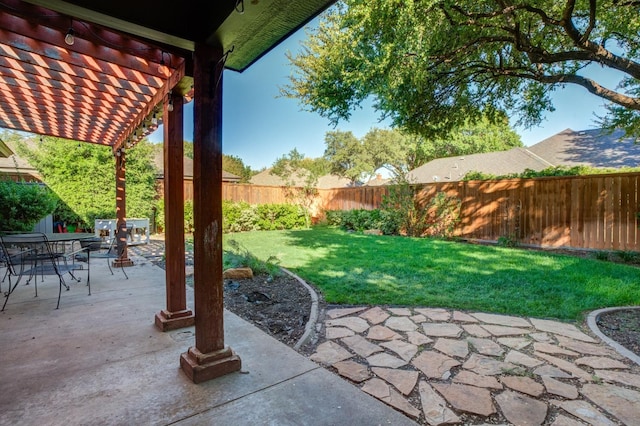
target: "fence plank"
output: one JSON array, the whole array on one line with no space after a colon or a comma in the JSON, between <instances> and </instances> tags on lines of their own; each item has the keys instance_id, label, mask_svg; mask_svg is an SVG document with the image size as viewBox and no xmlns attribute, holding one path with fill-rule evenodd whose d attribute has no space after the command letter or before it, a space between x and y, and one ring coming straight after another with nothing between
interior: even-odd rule
<instances>
[{"instance_id":1,"label":"fence plank","mask_svg":"<svg viewBox=\"0 0 640 426\"><path fill-rule=\"evenodd\" d=\"M457 225L455 235L466 238L496 241L502 236L515 236L524 244L558 247L562 246L604 250L631 250L640 251L640 243L637 213L639 209L638 187L640 180L640 173L622 173L611 175L603 175L525 179L514 179L498 181L466 181L423 185L418 188L418 202L424 205L440 191L461 200L461 219ZM379 208L385 195L389 193L389 186L320 189L311 215L319 217L327 210L372 209ZM251 204L294 202L286 196L286 188L227 183L223 184L223 200L245 201ZM185 180L185 199L192 198L192 182Z\"/></svg>"}]
</instances>

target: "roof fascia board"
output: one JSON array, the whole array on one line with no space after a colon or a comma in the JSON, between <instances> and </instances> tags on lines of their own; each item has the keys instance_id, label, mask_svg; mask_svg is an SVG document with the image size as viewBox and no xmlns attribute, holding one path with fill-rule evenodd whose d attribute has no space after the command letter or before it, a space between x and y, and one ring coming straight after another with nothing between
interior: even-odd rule
<instances>
[{"instance_id":1,"label":"roof fascia board","mask_svg":"<svg viewBox=\"0 0 640 426\"><path fill-rule=\"evenodd\" d=\"M157 42L176 47L185 50L194 51L195 47L194 41L189 40L168 34L110 16L59 0L23 0L29 3L56 11L57 12L74 17L78 19L88 21L110 28L148 39Z\"/></svg>"}]
</instances>

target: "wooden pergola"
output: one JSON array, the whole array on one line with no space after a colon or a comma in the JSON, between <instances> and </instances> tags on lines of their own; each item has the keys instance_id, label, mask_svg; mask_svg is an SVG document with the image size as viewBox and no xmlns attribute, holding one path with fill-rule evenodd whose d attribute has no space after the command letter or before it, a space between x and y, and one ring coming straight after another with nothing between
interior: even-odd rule
<instances>
[{"instance_id":1,"label":"wooden pergola","mask_svg":"<svg viewBox=\"0 0 640 426\"><path fill-rule=\"evenodd\" d=\"M240 369L241 360L224 342L222 270L221 195L222 169L222 78L224 69L242 71L280 42L331 4L333 0L241 0L160 2L151 0L97 2L90 0L0 0L0 127L108 146L112 149L116 173L116 206L120 252L117 263L131 264L126 249L126 152L163 122L165 187L166 307L156 314L155 324L164 331L195 324L195 344L179 358L182 369L196 384ZM187 307L183 221L183 104L194 101L194 308Z\"/></svg>"}]
</instances>

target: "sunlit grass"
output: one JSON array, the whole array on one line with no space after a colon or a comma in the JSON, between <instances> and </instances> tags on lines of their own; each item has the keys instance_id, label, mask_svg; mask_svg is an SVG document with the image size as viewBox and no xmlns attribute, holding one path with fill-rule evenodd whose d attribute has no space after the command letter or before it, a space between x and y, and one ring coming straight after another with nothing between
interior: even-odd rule
<instances>
[{"instance_id":1,"label":"sunlit grass","mask_svg":"<svg viewBox=\"0 0 640 426\"><path fill-rule=\"evenodd\" d=\"M454 309L471 310L547 318L578 319L584 312L603 307L640 304L640 268L598 260L503 247L475 245L449 241L383 236L373 236L344 232L338 229L318 227L310 230L296 231L266 231L225 235L225 244L232 238L260 259L277 258L280 265L293 271L318 288L328 303L349 304L446 307Z\"/></svg>"}]
</instances>

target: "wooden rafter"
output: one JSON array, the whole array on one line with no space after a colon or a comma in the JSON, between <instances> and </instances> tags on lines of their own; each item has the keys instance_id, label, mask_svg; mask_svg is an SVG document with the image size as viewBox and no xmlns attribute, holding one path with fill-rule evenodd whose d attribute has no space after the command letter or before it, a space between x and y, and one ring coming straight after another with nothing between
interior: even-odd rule
<instances>
[{"instance_id":1,"label":"wooden rafter","mask_svg":"<svg viewBox=\"0 0 640 426\"><path fill-rule=\"evenodd\" d=\"M185 74L185 62L183 58L162 48L96 25L71 19L56 12L16 0L4 0L0 5L0 90L4 94L0 99L0 127L112 146L113 150L133 144L157 127L157 123L150 124L148 119L171 90ZM72 46L65 44L64 37L70 26L74 28L75 40Z\"/></svg>"}]
</instances>

